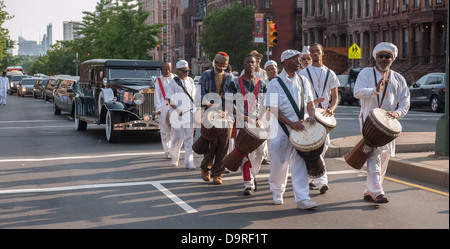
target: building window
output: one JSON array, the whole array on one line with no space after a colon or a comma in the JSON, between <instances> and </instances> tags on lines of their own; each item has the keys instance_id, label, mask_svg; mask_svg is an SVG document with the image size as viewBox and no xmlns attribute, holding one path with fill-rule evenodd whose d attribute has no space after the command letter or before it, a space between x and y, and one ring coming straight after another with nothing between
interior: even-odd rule
<instances>
[{"instance_id":1,"label":"building window","mask_svg":"<svg viewBox=\"0 0 450 249\"><path fill-rule=\"evenodd\" d=\"M362 10L362 0L357 0L357 18L361 18Z\"/></svg>"},{"instance_id":2,"label":"building window","mask_svg":"<svg viewBox=\"0 0 450 249\"><path fill-rule=\"evenodd\" d=\"M393 0L393 13L396 13L398 9L399 0Z\"/></svg>"},{"instance_id":3,"label":"building window","mask_svg":"<svg viewBox=\"0 0 450 249\"><path fill-rule=\"evenodd\" d=\"M352 19L353 19L354 5L354 1L352 0L350 0L350 7L349 18Z\"/></svg>"},{"instance_id":4,"label":"building window","mask_svg":"<svg viewBox=\"0 0 450 249\"><path fill-rule=\"evenodd\" d=\"M306 31L304 34L304 44L306 47L309 43L308 42L308 34Z\"/></svg>"},{"instance_id":5,"label":"building window","mask_svg":"<svg viewBox=\"0 0 450 249\"><path fill-rule=\"evenodd\" d=\"M383 42L389 41L388 40L388 31L387 30L383 30L382 32L382 36Z\"/></svg>"},{"instance_id":6,"label":"building window","mask_svg":"<svg viewBox=\"0 0 450 249\"><path fill-rule=\"evenodd\" d=\"M379 42L379 33L380 32L376 31L374 33L374 44L378 44Z\"/></svg>"},{"instance_id":7,"label":"building window","mask_svg":"<svg viewBox=\"0 0 450 249\"><path fill-rule=\"evenodd\" d=\"M393 29L392 32L392 43L394 44L398 44L398 31L397 29Z\"/></svg>"},{"instance_id":8,"label":"building window","mask_svg":"<svg viewBox=\"0 0 450 249\"><path fill-rule=\"evenodd\" d=\"M303 13L306 19L307 16L308 18L308 12L309 6L308 2L309 4L309 0L306 0L305 3L305 5Z\"/></svg>"},{"instance_id":9,"label":"building window","mask_svg":"<svg viewBox=\"0 0 450 249\"><path fill-rule=\"evenodd\" d=\"M412 7L416 8L419 8L419 0L414 0L414 6Z\"/></svg>"},{"instance_id":10,"label":"building window","mask_svg":"<svg viewBox=\"0 0 450 249\"><path fill-rule=\"evenodd\" d=\"M366 0L366 17L369 17L370 15L370 1L372 0Z\"/></svg>"},{"instance_id":11,"label":"building window","mask_svg":"<svg viewBox=\"0 0 450 249\"><path fill-rule=\"evenodd\" d=\"M442 0L436 0L437 5L438 4L442 4Z\"/></svg>"},{"instance_id":12,"label":"building window","mask_svg":"<svg viewBox=\"0 0 450 249\"><path fill-rule=\"evenodd\" d=\"M319 0L319 15L323 15L323 0Z\"/></svg>"},{"instance_id":13,"label":"building window","mask_svg":"<svg viewBox=\"0 0 450 249\"><path fill-rule=\"evenodd\" d=\"M347 16L347 1L344 1L343 3L342 16L342 20L345 21L347 17L346 14Z\"/></svg>"},{"instance_id":14,"label":"building window","mask_svg":"<svg viewBox=\"0 0 450 249\"><path fill-rule=\"evenodd\" d=\"M408 46L408 29L406 28L402 28L402 58L407 58Z\"/></svg>"},{"instance_id":15,"label":"building window","mask_svg":"<svg viewBox=\"0 0 450 249\"><path fill-rule=\"evenodd\" d=\"M413 55L416 56L418 55L419 41L420 32L419 30L419 26L415 26L413 32L414 32L414 36L413 51Z\"/></svg>"},{"instance_id":16,"label":"building window","mask_svg":"<svg viewBox=\"0 0 450 249\"><path fill-rule=\"evenodd\" d=\"M335 19L336 17L336 23L339 23L340 7L339 2L336 2L336 14Z\"/></svg>"},{"instance_id":17,"label":"building window","mask_svg":"<svg viewBox=\"0 0 450 249\"><path fill-rule=\"evenodd\" d=\"M431 5L431 4L430 0L425 0L425 5L426 7L430 7Z\"/></svg>"},{"instance_id":18,"label":"building window","mask_svg":"<svg viewBox=\"0 0 450 249\"><path fill-rule=\"evenodd\" d=\"M330 8L329 15L329 23L333 23L333 4L331 3L329 3L329 10Z\"/></svg>"},{"instance_id":19,"label":"building window","mask_svg":"<svg viewBox=\"0 0 450 249\"><path fill-rule=\"evenodd\" d=\"M312 5L311 16L315 16L316 8L316 1L314 0L312 1Z\"/></svg>"},{"instance_id":20,"label":"building window","mask_svg":"<svg viewBox=\"0 0 450 249\"><path fill-rule=\"evenodd\" d=\"M163 20L166 20L167 18L167 10L163 10L162 14Z\"/></svg>"}]
</instances>

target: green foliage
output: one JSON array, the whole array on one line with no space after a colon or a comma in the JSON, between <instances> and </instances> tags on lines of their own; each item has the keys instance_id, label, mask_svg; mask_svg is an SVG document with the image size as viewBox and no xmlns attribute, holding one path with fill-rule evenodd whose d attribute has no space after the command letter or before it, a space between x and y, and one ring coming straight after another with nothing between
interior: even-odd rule
<instances>
[{"instance_id":1,"label":"green foliage","mask_svg":"<svg viewBox=\"0 0 450 249\"><path fill-rule=\"evenodd\" d=\"M13 16L10 16L5 10L6 7L3 0L0 0L0 69L4 69L8 66L8 62L7 62L10 56L11 55L7 53L7 49L11 48L13 44L12 45L9 39L9 30L3 28L3 24L4 22L13 18Z\"/></svg>"},{"instance_id":2,"label":"green foliage","mask_svg":"<svg viewBox=\"0 0 450 249\"><path fill-rule=\"evenodd\" d=\"M226 52L230 57L230 63L234 69L240 71L243 67L243 57L251 51L259 47L253 43L254 16L254 12L253 8L248 6L244 8L236 3L229 8L221 10L215 10L210 14L204 18L204 29L201 35L200 43L211 61L213 60L216 54L221 51Z\"/></svg>"}]
</instances>

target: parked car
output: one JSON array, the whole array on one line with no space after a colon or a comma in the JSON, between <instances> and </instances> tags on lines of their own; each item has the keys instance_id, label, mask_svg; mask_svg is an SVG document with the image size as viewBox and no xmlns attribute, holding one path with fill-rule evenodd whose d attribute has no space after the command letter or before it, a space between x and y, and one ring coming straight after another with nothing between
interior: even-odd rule
<instances>
[{"instance_id":1,"label":"parked car","mask_svg":"<svg viewBox=\"0 0 450 249\"><path fill-rule=\"evenodd\" d=\"M58 79L57 77L53 77L51 78L50 78L45 88L44 89L44 95L43 99L46 101L49 101L54 99L53 93L57 83Z\"/></svg>"},{"instance_id":2,"label":"parked car","mask_svg":"<svg viewBox=\"0 0 450 249\"><path fill-rule=\"evenodd\" d=\"M74 116L76 129L80 131L87 129L87 123L99 124L106 124L106 139L110 142L116 142L120 141L121 133L125 131L130 131L159 130L159 124L157 124L154 103L154 91L152 77L160 77L162 68L162 62L156 61L95 59L83 62L80 67L79 91L75 100L75 114Z\"/></svg>"},{"instance_id":3,"label":"parked car","mask_svg":"<svg viewBox=\"0 0 450 249\"><path fill-rule=\"evenodd\" d=\"M353 92L357 77L362 68L356 68L351 70L350 71L348 75L339 75L337 76L340 82L340 86L338 87L339 99L339 104L349 103L347 104L352 105L354 104L352 103L358 102L360 101L353 96Z\"/></svg>"},{"instance_id":4,"label":"parked car","mask_svg":"<svg viewBox=\"0 0 450 249\"><path fill-rule=\"evenodd\" d=\"M25 78L21 79L17 87L17 91L18 95L19 96L23 97L27 95L33 95L33 89L36 82L40 78Z\"/></svg>"},{"instance_id":5,"label":"parked car","mask_svg":"<svg viewBox=\"0 0 450 249\"><path fill-rule=\"evenodd\" d=\"M423 76L417 81L412 84L409 88L411 96L410 99L411 107L418 106L429 106L433 112L437 112L443 110L445 107L445 95L446 87L445 89L446 73L430 73Z\"/></svg>"},{"instance_id":6,"label":"parked car","mask_svg":"<svg viewBox=\"0 0 450 249\"><path fill-rule=\"evenodd\" d=\"M33 91L33 98L44 98L45 88L49 80L49 78L39 78L41 79L37 80L34 86Z\"/></svg>"},{"instance_id":7,"label":"parked car","mask_svg":"<svg viewBox=\"0 0 450 249\"><path fill-rule=\"evenodd\" d=\"M7 77L9 80L10 84L10 88L8 91L9 94L12 95L17 92L17 86L22 78L32 78L28 75L24 75L20 72L12 71L14 72L9 72L7 73Z\"/></svg>"},{"instance_id":8,"label":"parked car","mask_svg":"<svg viewBox=\"0 0 450 249\"><path fill-rule=\"evenodd\" d=\"M69 112L72 118L74 114L74 106L73 104L77 93L79 88L78 86L79 78L77 75L72 77L63 77L58 79L57 87L54 92L54 115L60 115L62 111Z\"/></svg>"}]
</instances>

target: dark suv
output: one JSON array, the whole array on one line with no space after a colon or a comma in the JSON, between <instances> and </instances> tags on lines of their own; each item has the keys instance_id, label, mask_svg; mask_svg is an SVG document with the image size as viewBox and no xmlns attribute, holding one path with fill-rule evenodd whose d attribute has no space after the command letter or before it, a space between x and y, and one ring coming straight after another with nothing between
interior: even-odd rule
<instances>
[{"instance_id":1,"label":"dark suv","mask_svg":"<svg viewBox=\"0 0 450 249\"><path fill-rule=\"evenodd\" d=\"M154 83L152 79L161 76L162 62L154 61L132 60L96 59L83 62L80 68L80 75L78 95L75 99L75 124L77 130L86 130L88 123L99 124L106 124L106 137L109 142L119 142L122 131L130 131L159 130L159 125L156 121L156 117L154 103Z\"/></svg>"},{"instance_id":2,"label":"dark suv","mask_svg":"<svg viewBox=\"0 0 450 249\"><path fill-rule=\"evenodd\" d=\"M445 87L446 73L430 73L423 76L417 81L413 83L411 87L409 87L410 93L410 99L411 107L416 106L429 106L433 112L437 112L443 110L445 107Z\"/></svg>"}]
</instances>

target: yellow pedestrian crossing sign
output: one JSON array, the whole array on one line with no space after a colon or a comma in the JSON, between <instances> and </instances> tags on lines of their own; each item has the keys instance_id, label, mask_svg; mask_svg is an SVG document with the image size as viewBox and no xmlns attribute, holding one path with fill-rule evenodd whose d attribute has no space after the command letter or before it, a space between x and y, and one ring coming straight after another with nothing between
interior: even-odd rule
<instances>
[{"instance_id":1,"label":"yellow pedestrian crossing sign","mask_svg":"<svg viewBox=\"0 0 450 249\"><path fill-rule=\"evenodd\" d=\"M361 59L361 50L359 46L355 43L351 46L350 47L348 51L348 59Z\"/></svg>"}]
</instances>

